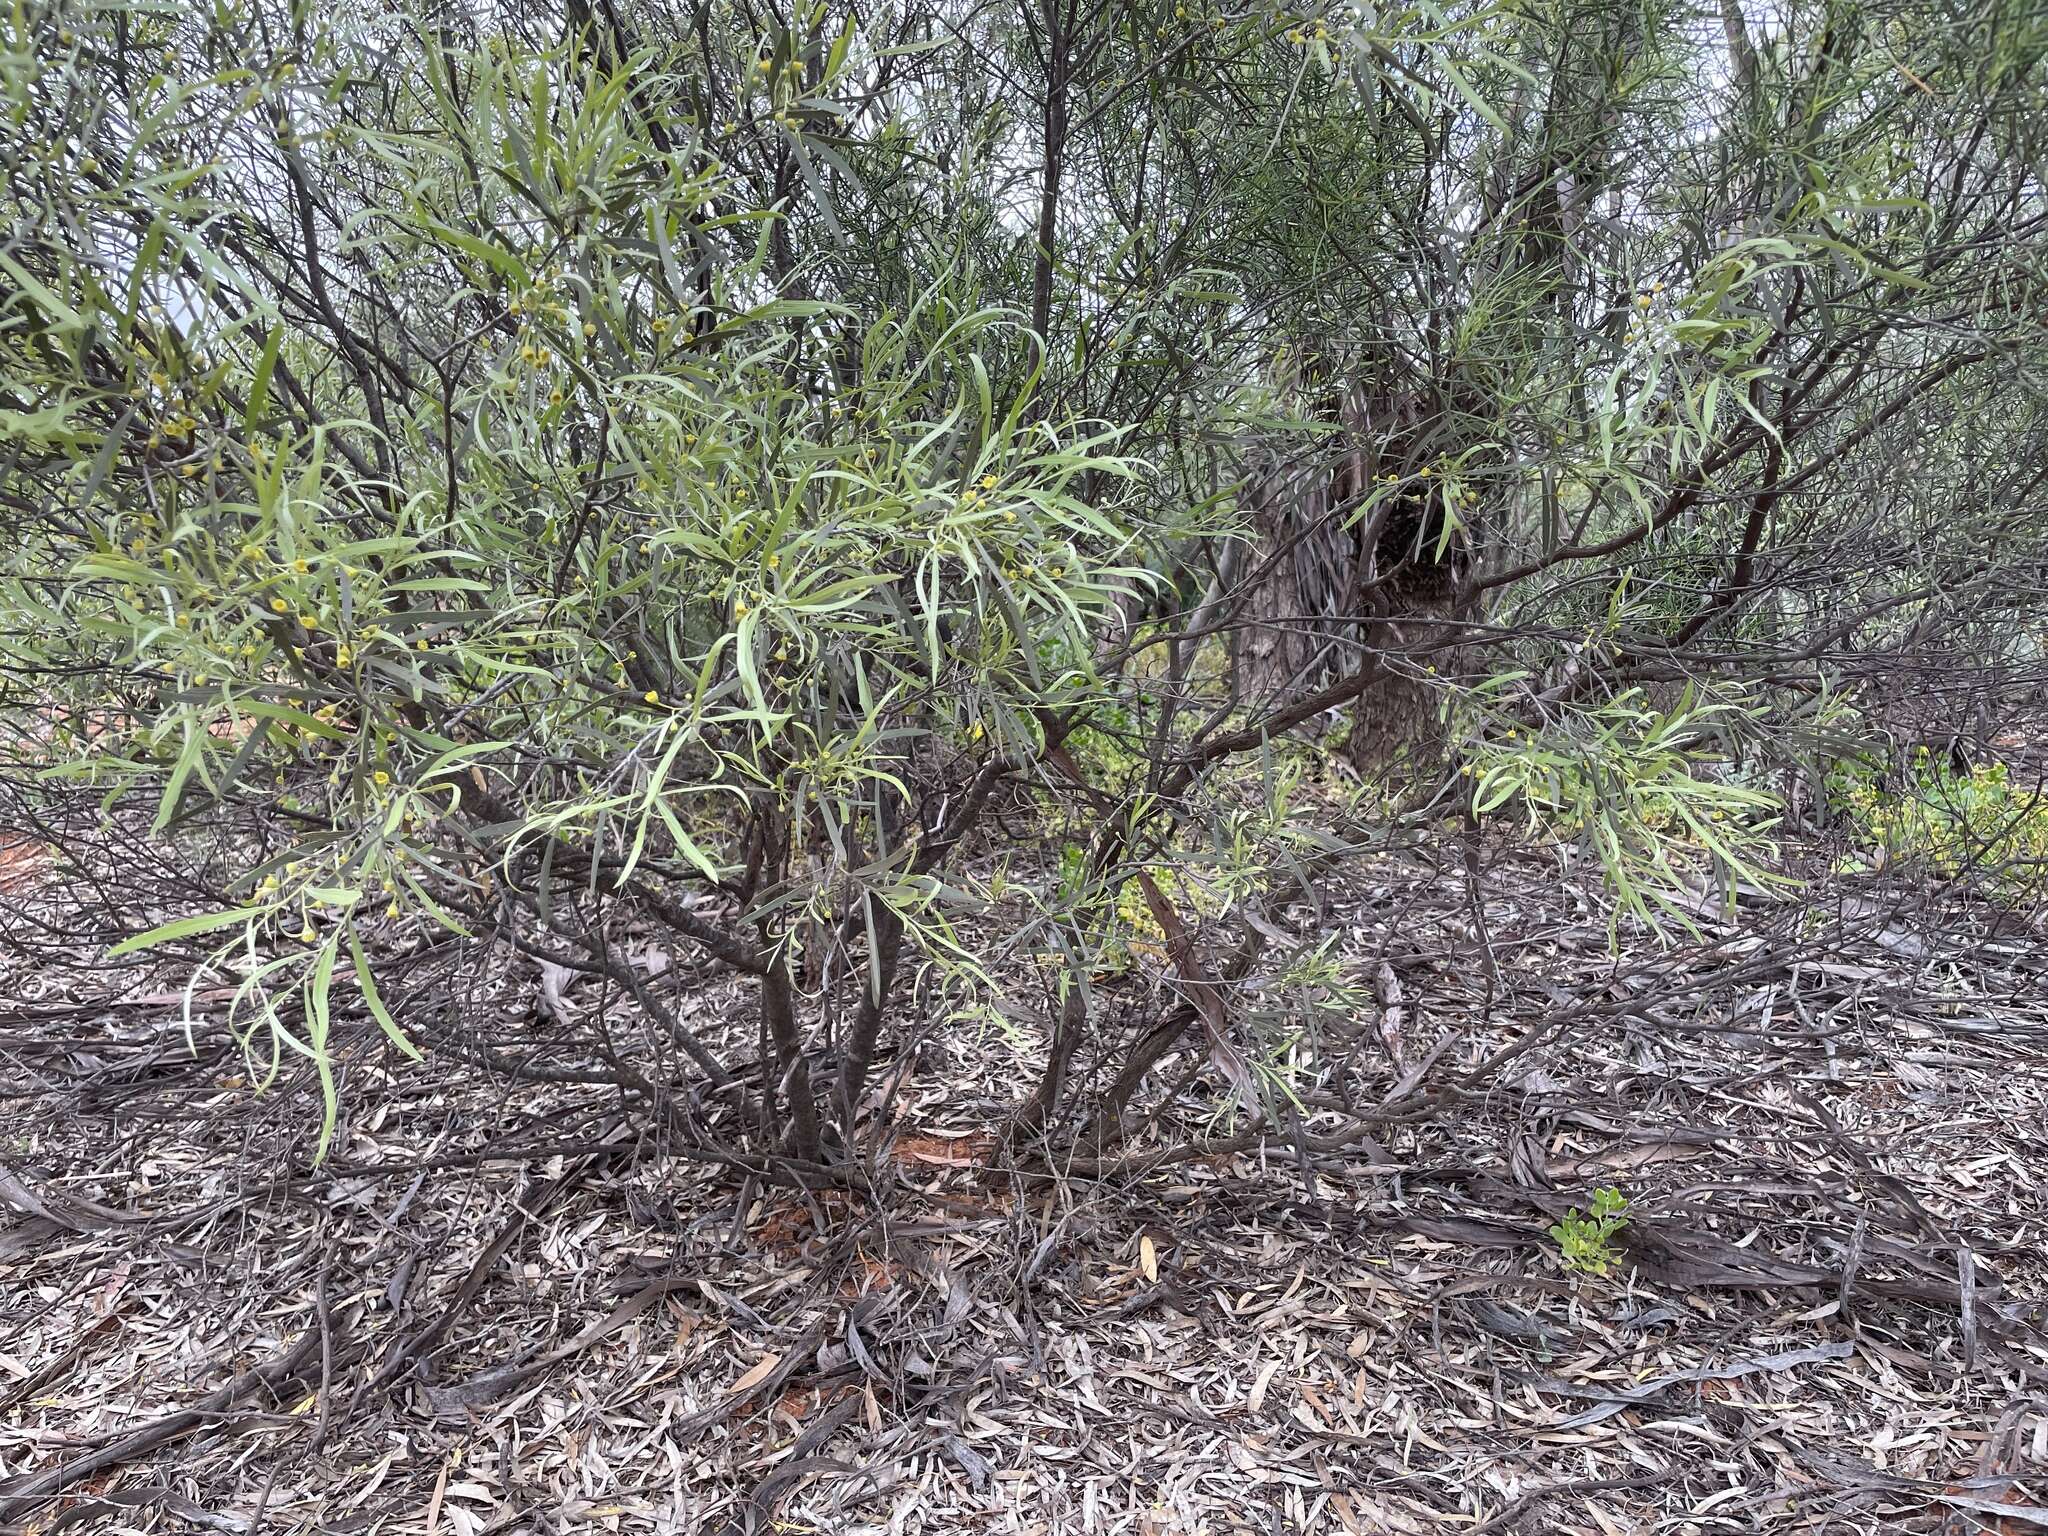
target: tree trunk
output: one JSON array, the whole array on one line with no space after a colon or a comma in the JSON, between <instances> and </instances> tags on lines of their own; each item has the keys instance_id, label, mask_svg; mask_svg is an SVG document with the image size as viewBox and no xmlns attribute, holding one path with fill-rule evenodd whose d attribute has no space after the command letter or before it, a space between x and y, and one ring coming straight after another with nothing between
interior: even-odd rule
<instances>
[{"instance_id":1,"label":"tree trunk","mask_svg":"<svg viewBox=\"0 0 2048 1536\"><path fill-rule=\"evenodd\" d=\"M1442 764L1446 744L1437 691L1430 685L1428 669L1438 664L1430 659L1446 636L1447 626L1435 615L1420 611L1401 619L1372 624L1367 663L1381 674L1352 707L1346 754L1353 765L1369 775L1410 782L1434 774Z\"/></svg>"},{"instance_id":2,"label":"tree trunk","mask_svg":"<svg viewBox=\"0 0 2048 1536\"><path fill-rule=\"evenodd\" d=\"M805 1161L818 1162L822 1149L816 1099L794 1010L793 988L783 955L776 954L758 984L762 1023L774 1049L781 1094L788 1111L787 1145L792 1155Z\"/></svg>"},{"instance_id":3,"label":"tree trunk","mask_svg":"<svg viewBox=\"0 0 2048 1536\"><path fill-rule=\"evenodd\" d=\"M1467 559L1465 543L1442 538L1441 490L1427 467L1443 450L1428 435L1444 412L1433 390L1371 378L1351 384L1313 413L1339 426L1334 449L1323 439L1318 460L1275 466L1253 479L1249 495L1256 542L1251 563L1266 567L1249 596L1232 653L1239 699L1269 703L1364 667L1379 674L1352 710L1347 753L1353 764L1368 772L1406 779L1431 774L1443 756L1443 731L1431 676L1452 636L1451 620ZM1390 499L1387 476L1401 487Z\"/></svg>"},{"instance_id":4,"label":"tree trunk","mask_svg":"<svg viewBox=\"0 0 2048 1536\"><path fill-rule=\"evenodd\" d=\"M844 1146L850 1151L856 1146L855 1125L858 1103L874 1061L882 1023L900 960L905 930L902 918L888 903L872 892L865 894L867 924L873 947L869 964L862 976L863 987L852 1030L842 1057L837 1088L837 1113Z\"/></svg>"},{"instance_id":5,"label":"tree trunk","mask_svg":"<svg viewBox=\"0 0 2048 1536\"><path fill-rule=\"evenodd\" d=\"M778 1085L788 1114L785 1140L792 1155L815 1163L822 1151L817 1100L810 1076L801 1027L795 1012L795 990L789 968L791 935L786 927L774 927L765 919L757 922L759 951L768 961L758 983L761 1028L774 1058L763 1062L762 1098L765 1112L772 1115ZM769 890L782 890L790 873L791 829L786 812L771 807L764 812L758 830L759 876Z\"/></svg>"}]
</instances>

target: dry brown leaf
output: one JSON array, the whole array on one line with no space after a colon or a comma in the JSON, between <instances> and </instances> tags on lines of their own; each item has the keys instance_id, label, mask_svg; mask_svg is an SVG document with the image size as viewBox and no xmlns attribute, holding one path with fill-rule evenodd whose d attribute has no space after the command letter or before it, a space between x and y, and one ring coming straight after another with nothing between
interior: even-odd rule
<instances>
[{"instance_id":1,"label":"dry brown leaf","mask_svg":"<svg viewBox=\"0 0 2048 1536\"><path fill-rule=\"evenodd\" d=\"M1157 1244L1149 1234L1143 1234L1140 1243L1140 1267L1147 1281L1156 1283L1159 1276Z\"/></svg>"},{"instance_id":2,"label":"dry brown leaf","mask_svg":"<svg viewBox=\"0 0 2048 1536\"><path fill-rule=\"evenodd\" d=\"M762 1383L781 1363L780 1353L770 1353L765 1356L733 1383L730 1390L734 1393L745 1393Z\"/></svg>"},{"instance_id":3,"label":"dry brown leaf","mask_svg":"<svg viewBox=\"0 0 2048 1536\"><path fill-rule=\"evenodd\" d=\"M452 1458L442 1464L425 1512L424 1524L426 1536L435 1536L438 1530L451 1467L453 1463Z\"/></svg>"},{"instance_id":4,"label":"dry brown leaf","mask_svg":"<svg viewBox=\"0 0 2048 1536\"><path fill-rule=\"evenodd\" d=\"M1269 1362L1261 1371L1255 1381L1247 1401L1248 1411L1256 1415L1261 1409L1271 1381L1280 1368L1282 1363L1278 1358Z\"/></svg>"}]
</instances>

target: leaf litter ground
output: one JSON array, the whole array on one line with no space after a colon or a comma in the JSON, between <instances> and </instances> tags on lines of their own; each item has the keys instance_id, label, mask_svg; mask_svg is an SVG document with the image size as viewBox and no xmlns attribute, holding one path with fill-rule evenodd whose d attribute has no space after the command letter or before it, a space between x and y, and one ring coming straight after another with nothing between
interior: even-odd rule
<instances>
[{"instance_id":1,"label":"leaf litter ground","mask_svg":"<svg viewBox=\"0 0 2048 1536\"><path fill-rule=\"evenodd\" d=\"M167 980L92 962L0 977L0 1524L27 1530L481 1533L632 1532L1028 1533L1982 1531L2048 1529L2048 1233L2048 950L2038 924L1873 877L1704 922L1697 943L1610 955L1602 922L1534 855L1503 850L1489 871L1485 946L1453 877L1419 854L1354 869L1300 926L1341 929L1356 968L1401 1009L1408 1073L1383 1048L1384 1016L1323 1043L1297 1128L1256 1142L1220 1103L1172 1095L1116 1165L1015 1166L994 1143L1042 1044L1029 1029L931 1032L893 1064L892 1147L862 1195L798 1195L669 1144L604 1082L518 1080L450 1041L421 1067L363 1045L344 1071L345 1130L327 1164L311 1163L309 1086L288 1074L258 1096L231 1040L186 1034ZM429 955L409 998L459 986L463 1004L534 1034L608 1004L511 964L437 981ZM1548 1226L1606 1186L1630 1200L1619 1265L1605 1278L1566 1273ZM727 982L689 981L696 1018L750 1028Z\"/></svg>"}]
</instances>

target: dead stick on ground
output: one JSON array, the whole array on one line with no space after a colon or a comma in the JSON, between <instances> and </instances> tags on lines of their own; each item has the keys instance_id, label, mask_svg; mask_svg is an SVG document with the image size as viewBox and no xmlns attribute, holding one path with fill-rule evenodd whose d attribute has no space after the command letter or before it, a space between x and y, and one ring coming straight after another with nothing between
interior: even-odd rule
<instances>
[{"instance_id":1,"label":"dead stick on ground","mask_svg":"<svg viewBox=\"0 0 2048 1536\"><path fill-rule=\"evenodd\" d=\"M413 1336L395 1342L375 1376L361 1385L350 1399L349 1418L366 1395L372 1397L390 1387L408 1367L434 1350L454 1323L482 1289L502 1257L527 1226L594 1167L605 1154L597 1153L577 1160L556 1179L514 1201L515 1216L475 1260L452 1299L431 1324Z\"/></svg>"}]
</instances>

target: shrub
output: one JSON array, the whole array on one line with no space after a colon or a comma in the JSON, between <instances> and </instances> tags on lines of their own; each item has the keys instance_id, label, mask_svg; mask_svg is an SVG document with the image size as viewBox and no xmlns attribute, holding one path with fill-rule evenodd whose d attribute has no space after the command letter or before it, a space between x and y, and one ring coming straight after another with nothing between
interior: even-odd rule
<instances>
[{"instance_id":1,"label":"shrub","mask_svg":"<svg viewBox=\"0 0 2048 1536\"><path fill-rule=\"evenodd\" d=\"M2015 785L2004 762L1980 763L1963 772L1923 747L1916 750L1909 779L1897 792L1885 788L1879 766L1870 758L1852 759L1834 768L1827 781L1830 798L1848 815L1877 861L1898 863L1950 877L1972 872L1985 876L1997 888L2013 893L2037 888L2048 861L2048 795L2038 787Z\"/></svg>"},{"instance_id":2,"label":"shrub","mask_svg":"<svg viewBox=\"0 0 2048 1536\"><path fill-rule=\"evenodd\" d=\"M328 1044L338 975L404 1049L413 1049L378 993L365 944L408 932L497 933L532 953L616 972L605 930L618 901L755 979L801 1154L819 1153L790 971L803 936L825 930L855 957L838 983L855 1018L838 1088L849 1115L902 947L972 972L952 922L967 897L937 874L1000 776L1030 762L1098 697L1089 644L1097 613L1140 580L1119 498L1133 468L1107 429L1038 412L1029 378L1003 392L982 361L1011 346L1016 323L943 274L906 310L863 317L785 293L767 268L774 216L696 147L669 144L626 79L575 40L535 50L498 36L467 50L420 38L379 123L293 88L288 60L152 81L147 119L5 257L14 396L48 403L8 418L14 497L41 499L16 525L0 599L9 631L32 636L33 687L70 734L47 774L126 804L147 795L161 837L235 827L219 905L130 937L120 949L174 943L235 989L230 1018L256 1056L305 1055L327 1083L327 1136L336 1110ZM273 211L204 167L252 154L278 179ZM272 275L271 238L300 239L315 293ZM323 32L306 44L335 79L347 73L347 39ZM709 1046L667 1019L716 1084L736 1081Z\"/></svg>"}]
</instances>

